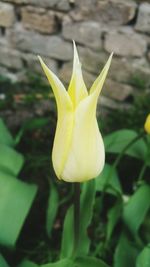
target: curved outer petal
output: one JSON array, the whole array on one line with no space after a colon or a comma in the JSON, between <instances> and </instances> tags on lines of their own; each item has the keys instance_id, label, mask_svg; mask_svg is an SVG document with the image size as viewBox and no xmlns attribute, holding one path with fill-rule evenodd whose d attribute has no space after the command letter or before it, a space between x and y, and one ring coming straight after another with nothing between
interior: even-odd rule
<instances>
[{"instance_id":1,"label":"curved outer petal","mask_svg":"<svg viewBox=\"0 0 150 267\"><path fill-rule=\"evenodd\" d=\"M81 65L80 61L79 60L78 53L76 47L75 42L73 42L74 49L74 53L73 70L72 75L68 90L68 94L69 94L71 99L74 106L75 108L79 103L79 102L85 98L88 94L83 78L82 74Z\"/></svg>"},{"instance_id":2,"label":"curved outer petal","mask_svg":"<svg viewBox=\"0 0 150 267\"><path fill-rule=\"evenodd\" d=\"M95 101L93 96L89 96L81 102L75 112L74 119L74 123L72 135L68 157L63 171L60 178L68 182L82 182L93 178L97 176L102 170L104 165L105 155L103 141L97 124L95 110Z\"/></svg>"},{"instance_id":3,"label":"curved outer petal","mask_svg":"<svg viewBox=\"0 0 150 267\"><path fill-rule=\"evenodd\" d=\"M51 71L49 69L45 64L40 57L39 57L42 67L46 75L53 90L56 100L57 104L58 114L57 124L54 142L52 156L53 166L58 178L60 178L60 174L61 174L64 167L70 146L71 139L72 135L73 121L73 106L69 96L63 85L54 73Z\"/></svg>"},{"instance_id":4,"label":"curved outer petal","mask_svg":"<svg viewBox=\"0 0 150 267\"><path fill-rule=\"evenodd\" d=\"M106 63L103 69L100 74L95 81L92 86L90 90L90 94L94 93L98 100L99 95L101 91L107 75L111 62L113 54L114 53L112 53Z\"/></svg>"},{"instance_id":5,"label":"curved outer petal","mask_svg":"<svg viewBox=\"0 0 150 267\"><path fill-rule=\"evenodd\" d=\"M58 116L57 124L54 141L52 155L52 160L54 169L56 174L59 179L61 179L61 175L64 169L70 148L70 144L72 139L72 135L74 119L73 112L67 109L64 115L65 116Z\"/></svg>"},{"instance_id":6,"label":"curved outer petal","mask_svg":"<svg viewBox=\"0 0 150 267\"><path fill-rule=\"evenodd\" d=\"M44 72L47 77L48 80L51 86L56 99L58 112L63 110L65 108L72 109L72 102L65 88L61 82L58 78L46 65L43 61L41 57L39 55L38 57L39 59Z\"/></svg>"}]
</instances>

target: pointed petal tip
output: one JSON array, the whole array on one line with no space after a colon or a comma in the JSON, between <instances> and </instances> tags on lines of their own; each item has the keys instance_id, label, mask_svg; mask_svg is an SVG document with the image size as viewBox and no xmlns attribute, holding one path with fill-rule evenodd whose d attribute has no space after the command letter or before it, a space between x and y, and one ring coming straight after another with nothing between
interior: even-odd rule
<instances>
[{"instance_id":1,"label":"pointed petal tip","mask_svg":"<svg viewBox=\"0 0 150 267\"><path fill-rule=\"evenodd\" d=\"M42 56L37 55L37 57L39 60L41 64L41 65L45 63L43 61L41 57Z\"/></svg>"},{"instance_id":2,"label":"pointed petal tip","mask_svg":"<svg viewBox=\"0 0 150 267\"><path fill-rule=\"evenodd\" d=\"M74 55L77 59L78 57L78 53L76 44L74 40L73 41L73 45Z\"/></svg>"},{"instance_id":3,"label":"pointed petal tip","mask_svg":"<svg viewBox=\"0 0 150 267\"><path fill-rule=\"evenodd\" d=\"M109 57L102 71L103 73L104 69L107 73L110 67L113 55L113 52L112 52Z\"/></svg>"},{"instance_id":4,"label":"pointed petal tip","mask_svg":"<svg viewBox=\"0 0 150 267\"><path fill-rule=\"evenodd\" d=\"M72 40L73 44L73 47L75 50L76 46L75 40Z\"/></svg>"},{"instance_id":5,"label":"pointed petal tip","mask_svg":"<svg viewBox=\"0 0 150 267\"><path fill-rule=\"evenodd\" d=\"M114 53L115 52L112 52L109 57L108 61L111 63Z\"/></svg>"},{"instance_id":6,"label":"pointed petal tip","mask_svg":"<svg viewBox=\"0 0 150 267\"><path fill-rule=\"evenodd\" d=\"M109 57L107 62L110 64L111 63L114 52L112 52Z\"/></svg>"},{"instance_id":7,"label":"pointed petal tip","mask_svg":"<svg viewBox=\"0 0 150 267\"><path fill-rule=\"evenodd\" d=\"M102 89L104 83L109 69L110 67L113 55L113 52L112 52L109 57L104 67L100 73L100 74L93 84L90 90L90 94L91 94L95 91L97 90L97 92L100 92L96 95L98 96L100 93Z\"/></svg>"},{"instance_id":8,"label":"pointed petal tip","mask_svg":"<svg viewBox=\"0 0 150 267\"><path fill-rule=\"evenodd\" d=\"M52 72L45 63L41 57L42 56L37 55L39 56L37 56L44 71L44 73L47 69L49 72Z\"/></svg>"},{"instance_id":9,"label":"pointed petal tip","mask_svg":"<svg viewBox=\"0 0 150 267\"><path fill-rule=\"evenodd\" d=\"M41 59L40 55L37 55L37 57L40 61Z\"/></svg>"},{"instance_id":10,"label":"pointed petal tip","mask_svg":"<svg viewBox=\"0 0 150 267\"><path fill-rule=\"evenodd\" d=\"M81 65L79 58L77 47L75 42L73 39L73 52L74 56L73 57L73 68L76 68Z\"/></svg>"}]
</instances>

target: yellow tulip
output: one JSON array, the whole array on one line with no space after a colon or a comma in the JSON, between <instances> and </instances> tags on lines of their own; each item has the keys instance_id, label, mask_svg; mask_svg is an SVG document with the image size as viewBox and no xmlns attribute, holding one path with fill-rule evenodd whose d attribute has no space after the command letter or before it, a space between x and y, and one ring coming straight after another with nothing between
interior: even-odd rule
<instances>
[{"instance_id":1,"label":"yellow tulip","mask_svg":"<svg viewBox=\"0 0 150 267\"><path fill-rule=\"evenodd\" d=\"M149 134L150 134L150 114L149 114L146 119L144 126L145 131Z\"/></svg>"},{"instance_id":2,"label":"yellow tulip","mask_svg":"<svg viewBox=\"0 0 150 267\"><path fill-rule=\"evenodd\" d=\"M96 118L96 113L97 101L106 77L112 58L112 54L109 58L101 73L93 84L89 92L87 90L82 75L81 66L75 44L74 42L74 58L72 75L68 90L68 93L58 78L45 64L39 56L39 60L51 86L56 99L58 115L57 125L56 130L52 154L53 167L58 178L68 182L83 182L91 179L100 174L104 166L105 158L105 153L103 141L99 130Z\"/></svg>"}]
</instances>

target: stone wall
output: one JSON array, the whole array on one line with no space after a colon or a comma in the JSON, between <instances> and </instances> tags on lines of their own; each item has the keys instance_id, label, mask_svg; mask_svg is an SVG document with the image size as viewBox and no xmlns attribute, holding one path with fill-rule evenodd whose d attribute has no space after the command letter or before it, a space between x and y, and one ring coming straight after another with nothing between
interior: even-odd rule
<instances>
[{"instance_id":1,"label":"stone wall","mask_svg":"<svg viewBox=\"0 0 150 267\"><path fill-rule=\"evenodd\" d=\"M150 1L118 0L2 0L0 2L0 75L4 75L9 77L15 81L23 81L27 83L28 73L36 73L42 76L43 74L36 55L40 54L52 70L66 83L70 80L72 64L72 38L77 43L86 83L89 88L111 52L114 51L114 58L101 100L104 106L114 108L128 101L135 94L137 94L143 90L149 90L150 86ZM140 91L137 87L141 87Z\"/></svg>"}]
</instances>

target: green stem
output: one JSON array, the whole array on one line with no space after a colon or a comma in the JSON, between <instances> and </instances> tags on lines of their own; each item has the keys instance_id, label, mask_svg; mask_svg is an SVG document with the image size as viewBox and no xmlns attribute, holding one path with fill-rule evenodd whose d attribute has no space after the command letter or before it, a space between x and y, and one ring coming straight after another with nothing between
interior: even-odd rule
<instances>
[{"instance_id":1,"label":"green stem","mask_svg":"<svg viewBox=\"0 0 150 267\"><path fill-rule=\"evenodd\" d=\"M145 132L143 132L141 133L132 140L126 145L122 151L118 156L115 161L113 165L113 168L115 168L118 164L124 155L125 152L135 143L140 139L144 137L145 136Z\"/></svg>"},{"instance_id":2,"label":"green stem","mask_svg":"<svg viewBox=\"0 0 150 267\"><path fill-rule=\"evenodd\" d=\"M139 183L142 181L144 174L146 170L147 166L146 162L145 162L142 167L137 181Z\"/></svg>"},{"instance_id":3,"label":"green stem","mask_svg":"<svg viewBox=\"0 0 150 267\"><path fill-rule=\"evenodd\" d=\"M77 256L76 255L79 243L80 226L80 183L74 183L74 242L73 257Z\"/></svg>"}]
</instances>

